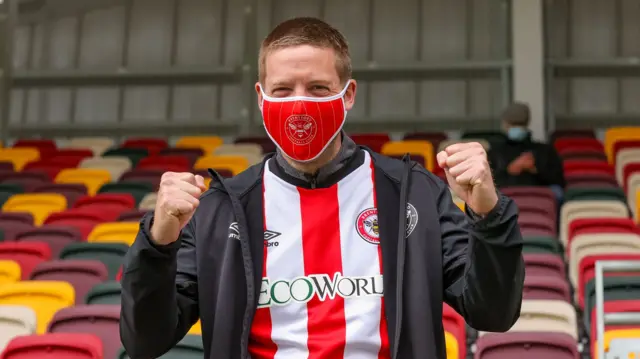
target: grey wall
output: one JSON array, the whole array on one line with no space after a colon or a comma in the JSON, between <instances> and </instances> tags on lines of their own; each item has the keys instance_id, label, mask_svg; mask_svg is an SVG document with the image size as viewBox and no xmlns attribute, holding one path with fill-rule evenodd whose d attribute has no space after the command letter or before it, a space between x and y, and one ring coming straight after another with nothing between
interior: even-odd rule
<instances>
[{"instance_id":1,"label":"grey wall","mask_svg":"<svg viewBox=\"0 0 640 359\"><path fill-rule=\"evenodd\" d=\"M130 0L130 19L125 1L81 14L20 26L16 35L14 64L19 69L85 69L142 68L209 65L238 66L242 64L244 32L242 0ZM323 17L343 31L350 41L354 66L365 66L372 62L382 65L400 65L404 63L436 63L447 64L465 61L504 60L509 58L507 24L508 5L505 0L260 0L258 8L258 41L279 21L295 16L308 15ZM184 121L233 119L241 118L244 105L241 84L213 85L90 87L13 90L11 123L105 123L121 121ZM361 82L357 106L350 116L386 120L390 117L424 117L426 121L437 117L493 116L505 104L499 78L437 79L409 81ZM50 0L58 4L90 0Z\"/></svg>"}]
</instances>

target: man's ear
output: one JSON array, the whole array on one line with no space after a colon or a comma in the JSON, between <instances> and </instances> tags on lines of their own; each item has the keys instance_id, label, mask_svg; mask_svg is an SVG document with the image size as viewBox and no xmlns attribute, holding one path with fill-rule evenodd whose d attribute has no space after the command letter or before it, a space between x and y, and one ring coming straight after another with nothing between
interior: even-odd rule
<instances>
[{"instance_id":1,"label":"man's ear","mask_svg":"<svg viewBox=\"0 0 640 359\"><path fill-rule=\"evenodd\" d=\"M256 82L255 87L255 89L257 94L258 106L261 111L262 111L263 95L262 96L261 86L260 82Z\"/></svg>"},{"instance_id":2,"label":"man's ear","mask_svg":"<svg viewBox=\"0 0 640 359\"><path fill-rule=\"evenodd\" d=\"M355 99L357 90L357 82L354 80L349 80L349 84L344 96L344 100L345 108L346 111L350 111L353 107L355 103Z\"/></svg>"}]
</instances>

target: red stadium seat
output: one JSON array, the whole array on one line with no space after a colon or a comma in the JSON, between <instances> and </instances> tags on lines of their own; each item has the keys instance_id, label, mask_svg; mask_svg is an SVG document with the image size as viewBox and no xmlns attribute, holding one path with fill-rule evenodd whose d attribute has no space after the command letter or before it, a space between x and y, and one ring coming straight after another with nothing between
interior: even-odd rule
<instances>
[{"instance_id":1,"label":"red stadium seat","mask_svg":"<svg viewBox=\"0 0 640 359\"><path fill-rule=\"evenodd\" d=\"M566 149L570 149L574 150L578 148L583 149L600 151L604 154L604 146L598 139L594 138L563 138L555 141L553 145L556 150L559 154L563 153Z\"/></svg>"},{"instance_id":2,"label":"red stadium seat","mask_svg":"<svg viewBox=\"0 0 640 359\"><path fill-rule=\"evenodd\" d=\"M568 334L563 333L525 332L508 332L510 333L490 334L486 334L479 338L476 344L477 348L474 359L504 359L508 358L531 359L579 359L580 355L578 351L575 339Z\"/></svg>"},{"instance_id":3,"label":"red stadium seat","mask_svg":"<svg viewBox=\"0 0 640 359\"><path fill-rule=\"evenodd\" d=\"M0 161L0 171L5 172L13 172L15 171L14 166L12 162L4 161Z\"/></svg>"},{"instance_id":4,"label":"red stadium seat","mask_svg":"<svg viewBox=\"0 0 640 359\"><path fill-rule=\"evenodd\" d=\"M0 359L103 359L103 344L99 337L90 334L76 333L57 333L53 334L22 336L13 339L7 346L0 356Z\"/></svg>"},{"instance_id":5,"label":"red stadium seat","mask_svg":"<svg viewBox=\"0 0 640 359\"><path fill-rule=\"evenodd\" d=\"M601 218L582 218L571 221L568 228L568 244L570 244L572 239L577 235L591 233L636 233L640 234L640 228L638 228L633 220L628 218L610 218L605 217Z\"/></svg>"},{"instance_id":6,"label":"red stadium seat","mask_svg":"<svg viewBox=\"0 0 640 359\"><path fill-rule=\"evenodd\" d=\"M607 157L605 153L599 150L579 148L566 148L560 155L563 160L588 160L603 161L607 161Z\"/></svg>"},{"instance_id":7,"label":"red stadium seat","mask_svg":"<svg viewBox=\"0 0 640 359\"><path fill-rule=\"evenodd\" d=\"M444 330L454 335L459 343L459 351L460 359L466 358L467 351L466 346L467 337L466 330L466 323L463 317L459 314L451 307L445 303L443 306L443 322Z\"/></svg>"},{"instance_id":8,"label":"red stadium seat","mask_svg":"<svg viewBox=\"0 0 640 359\"><path fill-rule=\"evenodd\" d=\"M588 173L584 174L570 174L565 176L565 180L568 187L619 187L618 183L615 177L609 174L599 173Z\"/></svg>"},{"instance_id":9,"label":"red stadium seat","mask_svg":"<svg viewBox=\"0 0 640 359\"><path fill-rule=\"evenodd\" d=\"M557 233L556 220L545 214L521 212L518 220L523 236L556 236Z\"/></svg>"},{"instance_id":10,"label":"red stadium seat","mask_svg":"<svg viewBox=\"0 0 640 359\"><path fill-rule=\"evenodd\" d=\"M514 199L514 201L518 201L518 198L546 198L556 203L556 198L553 192L549 187L525 186L519 187L509 187L501 188L500 191L505 195L510 197Z\"/></svg>"},{"instance_id":11,"label":"red stadium seat","mask_svg":"<svg viewBox=\"0 0 640 359\"><path fill-rule=\"evenodd\" d=\"M75 303L83 303L86 295L95 285L108 280L108 271L106 265L97 260L55 260L38 264L31 273L29 280L39 280L64 281L69 283L74 287L75 293Z\"/></svg>"},{"instance_id":12,"label":"red stadium seat","mask_svg":"<svg viewBox=\"0 0 640 359\"><path fill-rule=\"evenodd\" d=\"M125 212L122 212L119 216L117 220L119 222L135 222L140 221L145 214L149 212L150 211L145 210L141 210L135 209L134 210L130 210Z\"/></svg>"},{"instance_id":13,"label":"red stadium seat","mask_svg":"<svg viewBox=\"0 0 640 359\"><path fill-rule=\"evenodd\" d=\"M94 156L93 150L86 148L87 149L77 148L62 148L57 150L51 160L55 162L63 158L68 159L68 161L76 161L77 159L81 159L77 163L81 162L81 160L85 158L89 158Z\"/></svg>"},{"instance_id":14,"label":"red stadium seat","mask_svg":"<svg viewBox=\"0 0 640 359\"><path fill-rule=\"evenodd\" d=\"M595 278L595 262L602 260L633 260L640 261L640 254L622 253L617 253L615 254L608 254L590 255L582 258L579 264L577 291L578 303L580 307L584 309L585 303L585 292L587 283ZM635 272L606 272L604 276L637 275Z\"/></svg>"},{"instance_id":15,"label":"red stadium seat","mask_svg":"<svg viewBox=\"0 0 640 359\"><path fill-rule=\"evenodd\" d=\"M128 171L122 174L120 178L120 182L143 182L151 184L155 189L159 188L161 178L165 171L161 169L141 169L137 168ZM189 169L185 170L179 172L189 172Z\"/></svg>"},{"instance_id":16,"label":"red stadium seat","mask_svg":"<svg viewBox=\"0 0 640 359\"><path fill-rule=\"evenodd\" d=\"M120 307L117 305L79 305L62 309L55 314L49 325L48 333L87 333L95 335L100 338L103 344L103 352L104 358L115 358L118 352L120 345L119 325L120 313Z\"/></svg>"},{"instance_id":17,"label":"red stadium seat","mask_svg":"<svg viewBox=\"0 0 640 359\"><path fill-rule=\"evenodd\" d=\"M39 186L44 184L51 183L51 180L49 176L46 172L36 171L26 171L28 172L23 172L3 173L0 177L0 183L7 184L16 184L22 187L25 192L29 192L33 189Z\"/></svg>"},{"instance_id":18,"label":"red stadium seat","mask_svg":"<svg viewBox=\"0 0 640 359\"><path fill-rule=\"evenodd\" d=\"M159 152L159 156L181 156L186 158L189 162L189 169L193 166L198 158L204 156L205 152L199 148L166 148Z\"/></svg>"},{"instance_id":19,"label":"red stadium seat","mask_svg":"<svg viewBox=\"0 0 640 359\"><path fill-rule=\"evenodd\" d=\"M613 144L613 150L614 166L615 164L615 160L617 156L616 156L618 152L624 149L632 148L636 148L640 149L640 140L638 139L623 139L619 140L616 140Z\"/></svg>"},{"instance_id":20,"label":"red stadium seat","mask_svg":"<svg viewBox=\"0 0 640 359\"><path fill-rule=\"evenodd\" d=\"M537 276L525 276L523 295L525 299L537 299L560 300L571 302L570 291L570 287L566 280L567 279L557 277Z\"/></svg>"},{"instance_id":21,"label":"red stadium seat","mask_svg":"<svg viewBox=\"0 0 640 359\"><path fill-rule=\"evenodd\" d=\"M371 133L369 134L352 134L350 137L356 144L368 147L375 152L380 152L384 144L390 141L389 135L384 133Z\"/></svg>"},{"instance_id":22,"label":"red stadium seat","mask_svg":"<svg viewBox=\"0 0 640 359\"><path fill-rule=\"evenodd\" d=\"M17 262L21 268L21 276L23 280L28 279L33 269L40 263L49 260L51 257L51 251L49 247L46 243L38 242L2 242L0 245L0 259L5 260L11 260Z\"/></svg>"},{"instance_id":23,"label":"red stadium seat","mask_svg":"<svg viewBox=\"0 0 640 359\"><path fill-rule=\"evenodd\" d=\"M72 243L81 242L83 239L81 232L77 228L52 225L46 225L41 227L36 227L31 229L16 233L13 240L17 242L27 243L32 242L39 242L48 243L52 257L57 257L61 250L67 245Z\"/></svg>"},{"instance_id":24,"label":"red stadium seat","mask_svg":"<svg viewBox=\"0 0 640 359\"><path fill-rule=\"evenodd\" d=\"M192 165L187 157L181 156L157 155L159 156L150 156L142 159L138 162L137 167L139 169L154 169L166 171L181 172L185 172L189 171Z\"/></svg>"},{"instance_id":25,"label":"red stadium seat","mask_svg":"<svg viewBox=\"0 0 640 359\"><path fill-rule=\"evenodd\" d=\"M562 278L566 275L564 262L562 258L554 254L528 253L523 255L525 264L526 272L526 276L548 276Z\"/></svg>"},{"instance_id":26,"label":"red stadium seat","mask_svg":"<svg viewBox=\"0 0 640 359\"><path fill-rule=\"evenodd\" d=\"M163 149L168 147L167 139L157 138L132 138L125 140L121 147L122 148L142 148L147 150L151 154L156 154Z\"/></svg>"},{"instance_id":27,"label":"red stadium seat","mask_svg":"<svg viewBox=\"0 0 640 359\"><path fill-rule=\"evenodd\" d=\"M605 301L603 309L605 313L636 313L640 312L640 300L616 300L614 301ZM591 353L596 353L597 335L597 320L591 320L589 331L591 347ZM605 324L605 331L616 329L637 329L639 324L635 323L636 324ZM591 318L597 318L595 306L591 313Z\"/></svg>"},{"instance_id":28,"label":"red stadium seat","mask_svg":"<svg viewBox=\"0 0 640 359\"><path fill-rule=\"evenodd\" d=\"M87 188L82 184L74 184L70 183L66 184L56 183L52 183L48 184L44 184L32 189L32 193L57 193L63 195L67 199L67 203L68 207L72 207L79 198L83 196L87 195Z\"/></svg>"},{"instance_id":29,"label":"red stadium seat","mask_svg":"<svg viewBox=\"0 0 640 359\"><path fill-rule=\"evenodd\" d=\"M100 193L94 196L88 196L82 197L76 201L73 208L86 210L92 208L99 208L106 213L110 213L109 220L115 220L120 213L127 210L134 209L136 204L135 198L131 194L125 193Z\"/></svg>"},{"instance_id":30,"label":"red stadium seat","mask_svg":"<svg viewBox=\"0 0 640 359\"><path fill-rule=\"evenodd\" d=\"M563 168L565 175L576 174L608 174L615 177L615 171L614 167L610 164L606 162L593 160L588 161L582 160L568 160L563 162Z\"/></svg>"},{"instance_id":31,"label":"red stadium seat","mask_svg":"<svg viewBox=\"0 0 640 359\"><path fill-rule=\"evenodd\" d=\"M23 171L30 172L43 173L47 174L49 181L52 181L57 176L59 172L66 168L71 168L76 166L70 166L62 164L55 163L51 163L48 159L43 159L45 160L41 160L28 163L24 166Z\"/></svg>"},{"instance_id":32,"label":"red stadium seat","mask_svg":"<svg viewBox=\"0 0 640 359\"><path fill-rule=\"evenodd\" d=\"M105 210L101 210L99 206L94 206L92 207L71 209L61 212L51 214L44 222L45 225L68 226L76 228L81 234L83 239L86 239L95 226L100 223L114 221L118 216L120 212L112 208Z\"/></svg>"},{"instance_id":33,"label":"red stadium seat","mask_svg":"<svg viewBox=\"0 0 640 359\"><path fill-rule=\"evenodd\" d=\"M14 239L16 233L26 230L32 229L34 227L32 214L23 212L4 212L0 214L0 230L3 232L5 241Z\"/></svg>"},{"instance_id":34,"label":"red stadium seat","mask_svg":"<svg viewBox=\"0 0 640 359\"><path fill-rule=\"evenodd\" d=\"M122 279L123 273L123 269L121 266L117 274L115 279L117 280L115 281L121 281Z\"/></svg>"},{"instance_id":35,"label":"red stadium seat","mask_svg":"<svg viewBox=\"0 0 640 359\"><path fill-rule=\"evenodd\" d=\"M57 147L54 141L50 139L18 139L13 145L12 147L28 147L37 148L40 153L40 158L52 157L51 156L56 153Z\"/></svg>"},{"instance_id":36,"label":"red stadium seat","mask_svg":"<svg viewBox=\"0 0 640 359\"><path fill-rule=\"evenodd\" d=\"M553 143L559 139L568 138L597 138L593 129L560 129L554 131L550 136L550 142Z\"/></svg>"}]
</instances>

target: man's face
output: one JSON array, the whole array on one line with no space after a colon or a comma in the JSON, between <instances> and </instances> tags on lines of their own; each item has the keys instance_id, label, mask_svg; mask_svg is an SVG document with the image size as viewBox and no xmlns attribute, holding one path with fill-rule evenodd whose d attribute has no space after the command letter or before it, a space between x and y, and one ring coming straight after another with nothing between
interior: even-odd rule
<instances>
[{"instance_id":1,"label":"man's face","mask_svg":"<svg viewBox=\"0 0 640 359\"><path fill-rule=\"evenodd\" d=\"M346 84L341 84L336 67L336 55L332 48L319 48L306 45L292 47L288 47L272 51L265 57L265 77L263 87L265 94L275 97L291 97L296 96L319 97L327 97L340 93ZM348 112L354 105L356 90L356 82L352 79L344 97L345 108ZM256 84L259 106L262 106L262 96L258 82Z\"/></svg>"}]
</instances>

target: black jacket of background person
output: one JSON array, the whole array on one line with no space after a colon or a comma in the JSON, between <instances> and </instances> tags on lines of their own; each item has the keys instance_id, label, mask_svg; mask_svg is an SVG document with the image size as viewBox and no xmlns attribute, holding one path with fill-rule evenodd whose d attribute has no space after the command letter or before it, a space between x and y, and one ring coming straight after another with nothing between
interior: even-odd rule
<instances>
[{"instance_id":1,"label":"black jacket of background person","mask_svg":"<svg viewBox=\"0 0 640 359\"><path fill-rule=\"evenodd\" d=\"M513 201L501 194L496 208L482 219L471 213L466 215L455 206L445 183L422 167L406 159L402 161L373 153L377 202L383 204L378 209L382 254L385 309L392 359L433 359L446 357L442 318L443 301L455 308L473 328L484 331L507 331L519 317L524 279L521 232L517 223L518 211ZM163 247L155 246L150 240L151 213L141 220L140 232L126 256L122 281L121 340L130 357L136 359L155 358L166 352L182 339L194 323L201 318L205 358L234 359L248 358L249 334L261 287L264 243L262 177L265 161L230 179L221 180L213 170L214 185L200 197L200 205L178 241ZM359 148L345 166L317 187L330 187L363 163L365 148ZM268 165L276 175L295 185L309 188L309 184L289 176L272 159ZM407 202L417 209L418 221L414 231L406 238ZM229 227L236 221L238 232ZM239 240L231 239L239 233Z\"/></svg>"},{"instance_id":2,"label":"black jacket of background person","mask_svg":"<svg viewBox=\"0 0 640 359\"><path fill-rule=\"evenodd\" d=\"M492 143L488 153L488 157L492 170L496 185L500 188L510 186L545 186L558 185L564 188L565 184L562 161L553 146L543 143L532 141L530 135L522 141L515 141L507 139L506 136L504 142ZM508 165L525 152L531 152L535 160L535 165L538 173L533 173L524 171L518 175L512 175L507 172Z\"/></svg>"}]
</instances>

